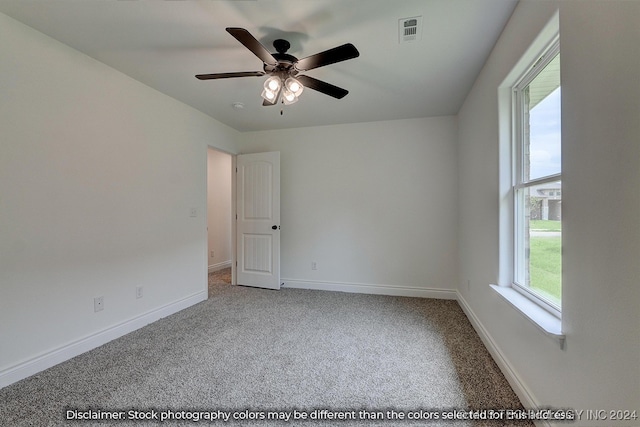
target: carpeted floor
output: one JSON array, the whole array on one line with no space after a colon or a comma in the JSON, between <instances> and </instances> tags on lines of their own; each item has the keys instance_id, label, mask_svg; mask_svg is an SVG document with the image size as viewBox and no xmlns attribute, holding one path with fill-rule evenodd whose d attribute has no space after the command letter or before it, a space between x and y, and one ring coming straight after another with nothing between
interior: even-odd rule
<instances>
[{"instance_id":1,"label":"carpeted floor","mask_svg":"<svg viewBox=\"0 0 640 427\"><path fill-rule=\"evenodd\" d=\"M230 285L232 282L232 273L230 267L208 274L209 290L209 296L212 296L217 292L215 291L220 289L220 285Z\"/></svg>"},{"instance_id":2,"label":"carpeted floor","mask_svg":"<svg viewBox=\"0 0 640 427\"><path fill-rule=\"evenodd\" d=\"M442 420L446 417L464 417L472 409L479 418L488 410L522 409L519 401L455 301L288 289L273 291L230 285L229 269L209 275L209 300L166 318L45 371L0 390L0 426L117 425L190 425L200 416L199 424L227 425L452 426L534 426L530 423ZM65 416L78 413L94 417L101 411L116 411L123 421L69 421ZM139 415L169 417L166 421L131 421ZM421 421L409 421L408 417L418 417ZM346 421L329 418L344 417Z\"/></svg>"}]
</instances>

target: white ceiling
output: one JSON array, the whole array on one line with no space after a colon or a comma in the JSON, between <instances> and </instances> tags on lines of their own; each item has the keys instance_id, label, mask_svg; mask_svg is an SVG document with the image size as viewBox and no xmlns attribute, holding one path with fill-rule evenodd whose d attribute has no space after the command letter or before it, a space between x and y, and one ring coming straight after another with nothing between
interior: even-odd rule
<instances>
[{"instance_id":1,"label":"white ceiling","mask_svg":"<svg viewBox=\"0 0 640 427\"><path fill-rule=\"evenodd\" d=\"M104 0L0 0L0 11L240 131L275 129L456 114L514 8L517 0L214 0L194 1ZM263 107L260 94L265 76L203 81L194 78L195 74L262 70L262 62L224 30L227 26L245 28L273 53L272 41L282 37L291 43L289 54L302 58L347 43L353 43L361 54L358 58L309 71L305 74L349 90L349 94L341 101L309 89L302 94L298 103L284 107L282 116L279 107ZM403 44L398 43L398 19L423 16L423 32L421 41ZM235 102L243 102L244 108L238 111L231 106Z\"/></svg>"}]
</instances>

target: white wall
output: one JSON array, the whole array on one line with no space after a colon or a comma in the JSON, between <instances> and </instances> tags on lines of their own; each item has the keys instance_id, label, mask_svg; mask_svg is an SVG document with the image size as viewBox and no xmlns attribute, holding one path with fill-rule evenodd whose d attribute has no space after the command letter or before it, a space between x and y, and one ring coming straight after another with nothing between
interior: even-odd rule
<instances>
[{"instance_id":1,"label":"white wall","mask_svg":"<svg viewBox=\"0 0 640 427\"><path fill-rule=\"evenodd\" d=\"M286 286L291 286L379 293L445 297L452 296L456 281L456 211L456 117L431 118L342 125L275 131L241 133L240 152L281 151L281 231L282 277ZM311 271L311 261L317 262L317 270Z\"/></svg>"},{"instance_id":2,"label":"white wall","mask_svg":"<svg viewBox=\"0 0 640 427\"><path fill-rule=\"evenodd\" d=\"M623 409L640 411L640 236L638 225L640 214L639 172L640 146L640 26L640 3L615 1L546 2L524 1L519 4L459 114L459 192L460 261L458 291L482 328L526 404L581 410ZM559 9L562 78L563 200L563 327L567 337L565 350L516 312L488 286L499 281L499 205L501 197L498 178L498 115L497 88L551 17ZM639 420L622 422L582 420L571 425L638 425Z\"/></svg>"},{"instance_id":3,"label":"white wall","mask_svg":"<svg viewBox=\"0 0 640 427\"><path fill-rule=\"evenodd\" d=\"M208 152L207 197L208 257L208 264L210 272L231 266L232 254L232 184L231 180L232 174L232 155L210 148Z\"/></svg>"},{"instance_id":4,"label":"white wall","mask_svg":"<svg viewBox=\"0 0 640 427\"><path fill-rule=\"evenodd\" d=\"M206 145L234 152L236 132L208 117L0 13L0 167L0 370L0 387L96 345L158 316L206 298ZM93 298L104 295L105 310L94 314ZM135 286L144 286L144 298L135 299ZM191 207L199 210L196 218L189 217Z\"/></svg>"}]
</instances>

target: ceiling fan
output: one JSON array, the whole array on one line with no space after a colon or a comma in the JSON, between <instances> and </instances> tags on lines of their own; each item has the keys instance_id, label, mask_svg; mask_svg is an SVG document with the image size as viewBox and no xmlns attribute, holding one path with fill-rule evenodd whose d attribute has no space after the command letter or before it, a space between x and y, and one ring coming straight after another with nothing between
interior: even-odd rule
<instances>
[{"instance_id":1,"label":"ceiling fan","mask_svg":"<svg viewBox=\"0 0 640 427\"><path fill-rule=\"evenodd\" d=\"M306 75L300 75L299 73L335 63L358 57L359 53L355 46L349 43L300 59L286 53L290 46L289 42L280 38L272 42L277 53L271 53L254 37L246 29L230 27L225 30L240 42L263 62L263 71L235 72L196 75L196 79L205 80L244 77L258 77L267 75L271 76L265 81L262 94L264 106L276 105L280 101L285 104L291 104L297 101L305 86L312 89L335 98L340 99L347 95L349 91Z\"/></svg>"}]
</instances>

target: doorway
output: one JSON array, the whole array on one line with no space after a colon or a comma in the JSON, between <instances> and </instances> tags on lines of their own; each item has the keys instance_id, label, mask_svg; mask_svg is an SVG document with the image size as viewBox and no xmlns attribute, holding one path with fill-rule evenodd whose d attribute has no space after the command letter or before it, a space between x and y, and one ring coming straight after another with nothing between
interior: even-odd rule
<instances>
[{"instance_id":1,"label":"doorway","mask_svg":"<svg viewBox=\"0 0 640 427\"><path fill-rule=\"evenodd\" d=\"M233 283L232 267L235 247L233 236L233 215L234 209L232 172L234 160L233 156L208 146L207 153L207 256L209 291L211 297L212 290L219 286L229 285Z\"/></svg>"}]
</instances>

